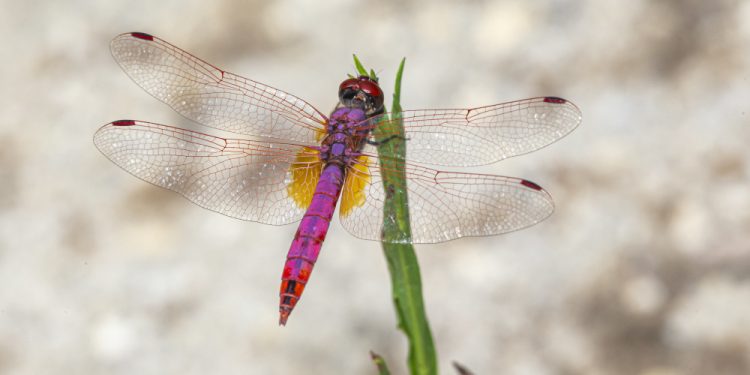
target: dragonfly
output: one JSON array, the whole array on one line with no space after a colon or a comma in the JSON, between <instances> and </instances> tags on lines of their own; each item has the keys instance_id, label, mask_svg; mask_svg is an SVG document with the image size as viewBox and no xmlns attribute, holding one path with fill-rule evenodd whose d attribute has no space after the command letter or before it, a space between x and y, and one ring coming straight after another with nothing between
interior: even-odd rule
<instances>
[{"instance_id":1,"label":"dragonfly","mask_svg":"<svg viewBox=\"0 0 750 375\"><path fill-rule=\"evenodd\" d=\"M279 295L279 325L285 325L309 281L337 205L341 226L360 239L383 241L384 203L389 192L383 187L383 175L396 172L407 177L394 188L407 192L412 236L390 242L437 243L469 236L486 236L510 232L539 223L553 213L554 205L551 196L535 182L518 178L432 169L427 166L466 167L484 165L537 150L567 135L581 123L581 111L570 101L556 97L539 97L468 109L403 110L397 117L384 112L384 94L376 81L367 76L349 77L338 86L339 101L328 116L300 98L217 67L157 37L137 31L116 36L111 43L112 55L127 75L144 90L185 117L207 127L228 133L230 137L138 120L116 120L101 127L94 135L95 146L116 165L146 182L177 192L199 206L235 218L278 226L300 222L285 261ZM389 141L405 142L406 156L378 156L378 146ZM393 121L401 122L404 131L382 130L376 140L374 129L394 129L386 126ZM385 163L387 157L397 158L401 163Z\"/></svg>"}]
</instances>

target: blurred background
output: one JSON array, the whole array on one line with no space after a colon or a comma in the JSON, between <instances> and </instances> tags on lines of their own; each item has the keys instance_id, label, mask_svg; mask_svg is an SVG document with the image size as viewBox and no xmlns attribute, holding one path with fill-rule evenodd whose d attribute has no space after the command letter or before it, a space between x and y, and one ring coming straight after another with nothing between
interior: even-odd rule
<instances>
[{"instance_id":1,"label":"blurred background","mask_svg":"<svg viewBox=\"0 0 750 375\"><path fill-rule=\"evenodd\" d=\"M338 83L353 71L352 52L378 71L389 98L398 61L407 57L402 99L406 109L478 106L539 95L557 95L574 101L584 113L582 126L559 142L540 151L475 170L530 179L545 187L554 196L558 210L547 222L504 236L463 239L439 245L418 246L428 311L443 373L451 374L450 361L458 361L478 374L750 374L750 198L749 189L750 1L467 1L308 2L300 1L2 1L0 67L0 374L374 374L368 350L384 355L394 373L406 373L406 340L396 329L386 265L378 243L354 239L334 220L310 285L286 328L277 327L278 289L283 262L297 225L275 227L231 219L196 206L177 195L140 181L115 166L94 148L91 137L99 126L116 119L133 118L186 126L185 120L131 82L109 55L109 40L121 32L140 31L152 33L220 67L295 94L327 113L335 106Z\"/></svg>"}]
</instances>

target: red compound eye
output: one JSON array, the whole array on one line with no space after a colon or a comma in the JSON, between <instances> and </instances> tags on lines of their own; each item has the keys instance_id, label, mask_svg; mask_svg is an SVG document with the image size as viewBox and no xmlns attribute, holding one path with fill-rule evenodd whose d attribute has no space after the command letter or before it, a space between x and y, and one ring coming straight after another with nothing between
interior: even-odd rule
<instances>
[{"instance_id":1,"label":"red compound eye","mask_svg":"<svg viewBox=\"0 0 750 375\"><path fill-rule=\"evenodd\" d=\"M351 78L344 81L340 84L339 92L346 90L344 89L349 89L358 90L359 80L356 78Z\"/></svg>"},{"instance_id":2,"label":"red compound eye","mask_svg":"<svg viewBox=\"0 0 750 375\"><path fill-rule=\"evenodd\" d=\"M378 97L382 99L383 95L382 91L376 83L368 79L359 81L360 89L367 94L373 97L373 99L377 99Z\"/></svg>"},{"instance_id":3,"label":"red compound eye","mask_svg":"<svg viewBox=\"0 0 750 375\"><path fill-rule=\"evenodd\" d=\"M352 100L356 96L358 92L364 93L367 97L368 108L371 110L378 110L382 108L384 98L384 94L376 82L365 76L359 76L361 77L347 79L340 84L339 92L339 96L342 103Z\"/></svg>"},{"instance_id":4,"label":"red compound eye","mask_svg":"<svg viewBox=\"0 0 750 375\"><path fill-rule=\"evenodd\" d=\"M372 100L373 107L377 109L382 107L384 99L384 95L378 84L374 81L368 77L362 76L359 79L359 89L369 96Z\"/></svg>"}]
</instances>

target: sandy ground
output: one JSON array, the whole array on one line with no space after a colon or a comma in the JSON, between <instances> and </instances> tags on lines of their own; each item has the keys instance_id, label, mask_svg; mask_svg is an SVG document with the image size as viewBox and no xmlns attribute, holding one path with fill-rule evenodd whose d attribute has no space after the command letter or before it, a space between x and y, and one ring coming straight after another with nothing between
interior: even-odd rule
<instances>
[{"instance_id":1,"label":"sandy ground","mask_svg":"<svg viewBox=\"0 0 750 375\"><path fill-rule=\"evenodd\" d=\"M750 196L749 191L750 1L629 1L377 2L147 1L21 1L1 0L0 169L0 374L375 374L367 351L383 354L395 373L405 373L406 341L396 328L386 267L378 243L354 239L335 220L311 282L286 328L277 327L278 279L295 226L274 227L231 219L199 208L179 196L137 180L108 161L92 146L92 135L101 124L125 117L185 126L190 123L134 85L109 56L108 40L124 31L143 31L157 35L223 68L296 94L327 113L335 104L337 84L353 70L352 52L377 69L388 93L399 58L408 57L403 90L404 108L470 107L541 95L558 95L574 101L584 112L583 126L561 141L535 153L476 170L527 178L539 183L554 196L558 209L550 219L530 229L506 235L419 246L427 307L444 374L455 359L479 374L750 374Z\"/></svg>"}]
</instances>

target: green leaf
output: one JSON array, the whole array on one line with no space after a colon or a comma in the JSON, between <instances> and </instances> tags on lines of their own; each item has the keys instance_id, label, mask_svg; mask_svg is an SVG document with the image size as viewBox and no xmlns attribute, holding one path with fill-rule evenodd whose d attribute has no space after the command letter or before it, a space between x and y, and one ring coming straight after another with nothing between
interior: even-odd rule
<instances>
[{"instance_id":1,"label":"green leaf","mask_svg":"<svg viewBox=\"0 0 750 375\"><path fill-rule=\"evenodd\" d=\"M384 359L379 355L371 351L370 352L370 353L372 360L375 364L378 370L378 374L381 375L390 375L390 373L386 363Z\"/></svg>"},{"instance_id":2,"label":"green leaf","mask_svg":"<svg viewBox=\"0 0 750 375\"><path fill-rule=\"evenodd\" d=\"M362 64L356 55L357 54L353 54L353 58L354 60L355 66L359 74L357 75L362 76L368 76L367 71Z\"/></svg>"},{"instance_id":3,"label":"green leaf","mask_svg":"<svg viewBox=\"0 0 750 375\"><path fill-rule=\"evenodd\" d=\"M402 108L400 104L400 92L401 84L405 62L405 58L402 58L397 73L395 81L395 88L393 96L392 114L396 114L400 115Z\"/></svg>"},{"instance_id":4,"label":"green leaf","mask_svg":"<svg viewBox=\"0 0 750 375\"><path fill-rule=\"evenodd\" d=\"M411 374L437 374L437 359L431 332L424 308L421 279L417 258L411 242L411 231L409 219L408 202L404 164L406 148L402 121L387 121L399 119L401 115L400 94L402 77L406 59L402 59L397 73L392 105L393 111L388 115L381 116L381 123L373 132L376 142L379 142L378 149L382 180L387 193L385 199L382 244L392 282L392 295L398 319L398 326L405 334L409 342L408 364ZM366 71L355 55L355 64L360 72ZM376 79L374 71L371 71L371 78Z\"/></svg>"}]
</instances>

